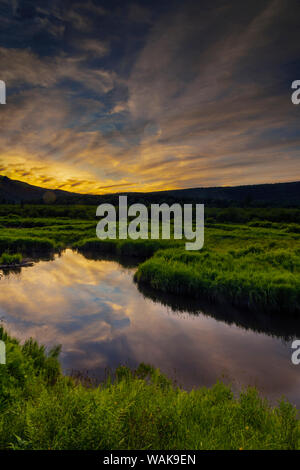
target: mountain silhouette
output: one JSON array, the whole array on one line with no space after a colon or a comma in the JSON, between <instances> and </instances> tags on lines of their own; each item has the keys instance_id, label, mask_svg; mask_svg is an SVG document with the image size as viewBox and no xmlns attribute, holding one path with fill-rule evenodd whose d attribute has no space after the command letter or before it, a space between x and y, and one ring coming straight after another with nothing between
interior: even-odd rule
<instances>
[{"instance_id":1,"label":"mountain silhouette","mask_svg":"<svg viewBox=\"0 0 300 470\"><path fill-rule=\"evenodd\" d=\"M300 181L295 182L223 187L194 188L173 190L152 192L141 192L119 193L100 195L83 194L65 191L57 189L47 189L29 184L21 181L11 179L5 176L0 176L0 203L45 203L49 204L53 203L60 204L98 204L105 202L118 203L118 196L122 194L128 194L128 203L139 202L146 204L168 202L166 203L181 202L200 202L217 207L226 207L231 205L238 206L264 206L293 207L300 206Z\"/></svg>"}]
</instances>

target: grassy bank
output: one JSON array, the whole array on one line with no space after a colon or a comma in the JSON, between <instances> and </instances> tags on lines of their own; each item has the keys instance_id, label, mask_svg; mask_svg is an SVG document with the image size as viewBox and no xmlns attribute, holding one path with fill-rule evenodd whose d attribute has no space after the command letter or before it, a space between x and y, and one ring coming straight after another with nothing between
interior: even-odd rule
<instances>
[{"instance_id":1,"label":"grassy bank","mask_svg":"<svg viewBox=\"0 0 300 470\"><path fill-rule=\"evenodd\" d=\"M85 252L102 253L109 253L118 256L124 256L142 258L150 258L153 254L159 250L164 250L173 246L174 247L182 246L182 242L175 240L117 240L100 240L95 237L90 239L84 239L74 244L73 248L83 253Z\"/></svg>"},{"instance_id":2,"label":"grassy bank","mask_svg":"<svg viewBox=\"0 0 300 470\"><path fill-rule=\"evenodd\" d=\"M20 253L12 254L7 253L3 253L0 257L0 265L4 265L13 266L21 263L23 258L21 254Z\"/></svg>"},{"instance_id":3,"label":"grassy bank","mask_svg":"<svg viewBox=\"0 0 300 470\"><path fill-rule=\"evenodd\" d=\"M140 265L135 275L136 282L148 284L153 288L163 292L196 298L207 298L213 301L219 301L226 300L237 306L253 308L261 308L270 312L281 312L293 314L300 312L300 259L298 250L289 250L275 249L267 251L258 246L253 245L246 248L221 252L205 249L198 253L187 252L180 249L162 250L158 252L150 259Z\"/></svg>"},{"instance_id":4,"label":"grassy bank","mask_svg":"<svg viewBox=\"0 0 300 470\"><path fill-rule=\"evenodd\" d=\"M184 250L184 240L110 240L100 241L95 235L96 224L95 207L87 206L74 207L70 206L0 206L0 255L6 251L28 255L39 253L51 253L69 247L90 255L111 254L117 256L137 257L138 262L148 260L139 266L136 276L137 282L145 284L158 291L218 301L226 300L239 307L257 308L289 314L297 314L300 310L300 271L300 209L232 208L221 209L207 208L205 214L205 238L204 249L199 252L188 252Z\"/></svg>"},{"instance_id":5,"label":"grassy bank","mask_svg":"<svg viewBox=\"0 0 300 470\"><path fill-rule=\"evenodd\" d=\"M220 382L210 389L202 388L187 392L175 386L157 370L142 364L135 372L121 366L114 376L98 387L86 386L62 375L58 360L59 348L54 348L46 355L45 348L30 340L21 345L0 328L0 338L5 341L7 350L7 365L0 365L0 449L27 449L207 449L298 449L300 445L300 428L296 409L286 401L282 401L275 407L271 407L267 401L261 399L256 389L250 388L242 392L236 399L229 388Z\"/></svg>"}]
</instances>

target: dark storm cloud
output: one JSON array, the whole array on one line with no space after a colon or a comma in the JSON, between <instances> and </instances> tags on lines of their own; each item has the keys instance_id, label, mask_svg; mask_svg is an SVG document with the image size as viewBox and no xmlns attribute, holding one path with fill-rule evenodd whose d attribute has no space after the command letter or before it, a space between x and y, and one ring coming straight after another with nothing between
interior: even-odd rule
<instances>
[{"instance_id":1,"label":"dark storm cloud","mask_svg":"<svg viewBox=\"0 0 300 470\"><path fill-rule=\"evenodd\" d=\"M7 82L8 104L1 108L0 163L10 176L24 176L25 181L43 184L49 177L54 187L94 192L126 186L141 190L221 184L236 184L298 179L299 175L299 109L291 103L291 84L297 77L300 56L298 23L300 4L296 0L206 1L63 1L0 0L0 78ZM42 163L44 169L34 171Z\"/></svg>"}]
</instances>

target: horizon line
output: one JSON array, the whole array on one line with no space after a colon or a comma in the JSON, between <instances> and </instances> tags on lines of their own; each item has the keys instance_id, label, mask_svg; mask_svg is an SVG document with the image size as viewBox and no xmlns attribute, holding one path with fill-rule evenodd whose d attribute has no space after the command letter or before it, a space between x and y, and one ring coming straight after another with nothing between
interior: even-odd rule
<instances>
[{"instance_id":1,"label":"horizon line","mask_svg":"<svg viewBox=\"0 0 300 470\"><path fill-rule=\"evenodd\" d=\"M218 188L222 189L231 188L247 187L252 186L260 186L280 184L285 184L300 183L300 180L293 180L289 181L279 181L273 182L255 183L235 185L206 186L198 186L183 188L163 189L151 191L130 191L126 194L147 194L163 192L178 191L184 191L196 189L213 189ZM59 188L53 188L35 185L26 181L11 178L4 174L0 174L0 179L4 177L12 181L23 183L36 188L43 189L46 191L59 191L71 194L86 196L99 196L119 194L125 194L124 192L120 192L104 193L100 194L92 193L84 193L61 189ZM131 183L125 184L121 183L120 185L110 185L102 188L104 189L110 187L120 187L135 184Z\"/></svg>"}]
</instances>

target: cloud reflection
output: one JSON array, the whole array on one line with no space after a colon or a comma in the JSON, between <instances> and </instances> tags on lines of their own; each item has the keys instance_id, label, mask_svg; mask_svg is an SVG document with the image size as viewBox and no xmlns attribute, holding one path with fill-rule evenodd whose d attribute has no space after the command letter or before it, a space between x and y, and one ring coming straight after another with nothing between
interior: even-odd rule
<instances>
[{"instance_id":1,"label":"cloud reflection","mask_svg":"<svg viewBox=\"0 0 300 470\"><path fill-rule=\"evenodd\" d=\"M177 379L179 383L188 388L201 385L210 385L223 376L237 387L250 384L256 384L273 399L285 393L292 401L300 403L296 394L300 384L299 374L296 367L292 365L290 358L290 347L279 339L224 323L206 315L190 315L186 312L176 314L167 306L144 297L133 282L133 269L128 269L113 261L88 260L68 249L61 257L57 256L54 261L42 261L31 267L23 269L20 275L12 275L0 279L0 317L4 317L4 324L11 334L15 335L23 341L30 336L47 345L62 344L62 363L65 370L86 370L102 379L105 368L113 368L121 364L135 366L141 362L151 363Z\"/></svg>"}]
</instances>

